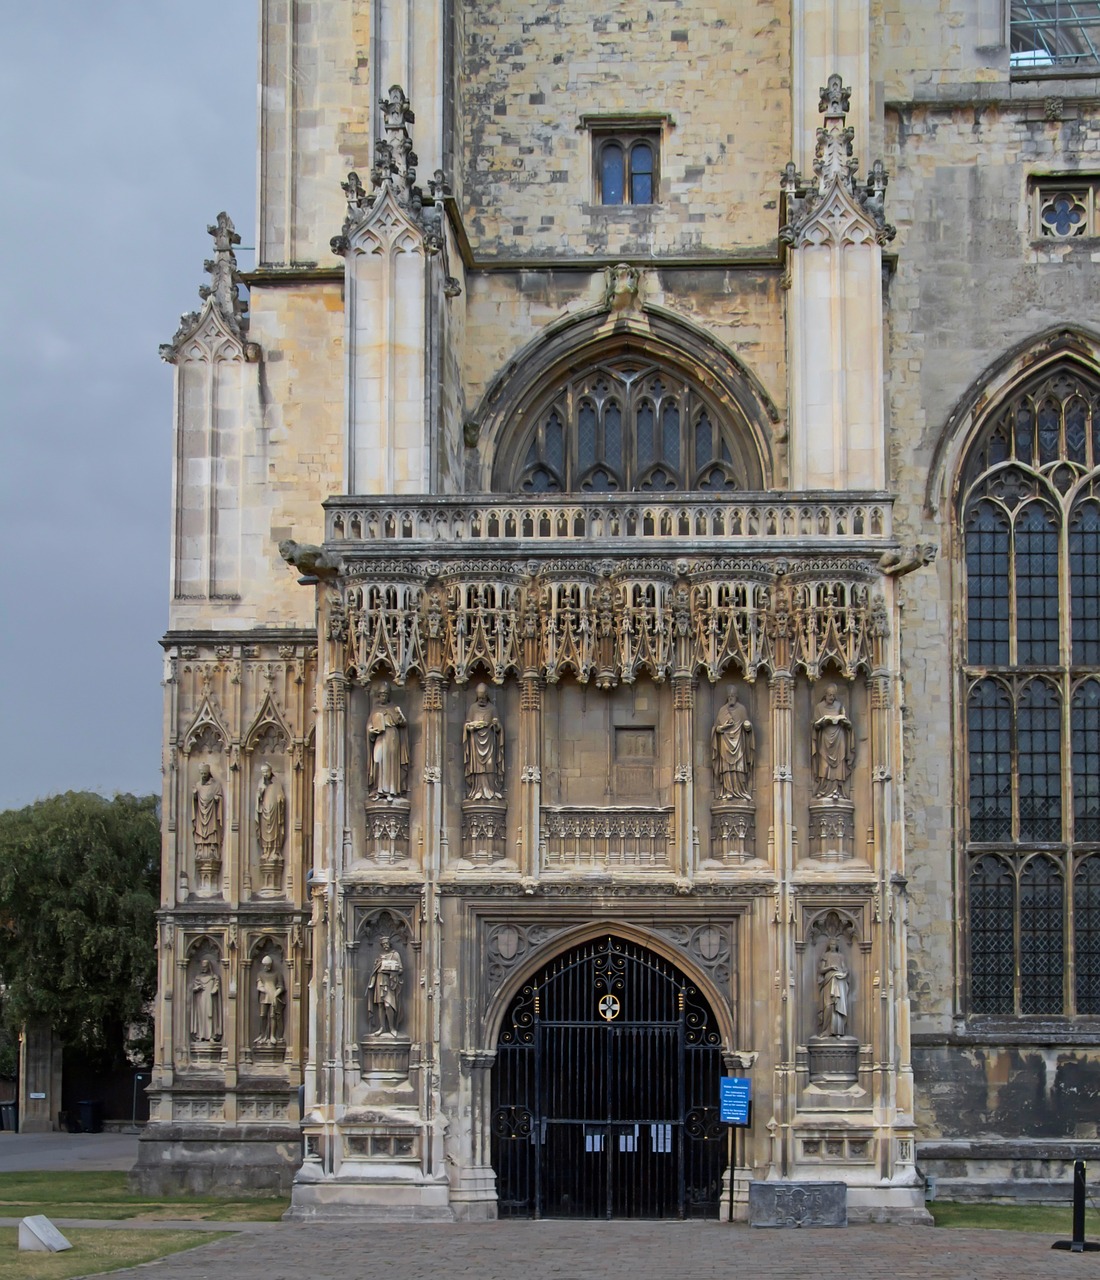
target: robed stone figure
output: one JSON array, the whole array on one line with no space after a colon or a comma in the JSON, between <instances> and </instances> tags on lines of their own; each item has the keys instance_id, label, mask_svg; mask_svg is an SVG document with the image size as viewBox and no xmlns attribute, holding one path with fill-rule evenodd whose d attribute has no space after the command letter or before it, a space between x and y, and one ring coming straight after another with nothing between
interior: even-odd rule
<instances>
[{"instance_id":1,"label":"robed stone figure","mask_svg":"<svg viewBox=\"0 0 1100 1280\"><path fill-rule=\"evenodd\" d=\"M283 790L270 765L265 763L261 770L261 777L256 797L255 818L256 832L263 861L275 861L280 857L285 837L285 820L286 802Z\"/></svg>"},{"instance_id":2,"label":"robed stone figure","mask_svg":"<svg viewBox=\"0 0 1100 1280\"><path fill-rule=\"evenodd\" d=\"M367 985L367 996L372 1014L377 1017L379 1033L386 1033L396 1037L401 1014L401 992L403 984L403 964L400 956L393 947L390 936L384 934L381 938L381 950L374 963Z\"/></svg>"},{"instance_id":3,"label":"robed stone figure","mask_svg":"<svg viewBox=\"0 0 1100 1280\"><path fill-rule=\"evenodd\" d=\"M196 852L217 856L220 848L223 830L223 793L220 784L214 779L210 765L204 762L200 768L199 778L192 793L192 832Z\"/></svg>"},{"instance_id":4,"label":"robed stone figure","mask_svg":"<svg viewBox=\"0 0 1100 1280\"><path fill-rule=\"evenodd\" d=\"M471 704L463 730L464 766L468 800L498 800L503 798L504 774L504 731L485 684L480 682L475 691L475 701Z\"/></svg>"},{"instance_id":5,"label":"robed stone figure","mask_svg":"<svg viewBox=\"0 0 1100 1280\"><path fill-rule=\"evenodd\" d=\"M838 942L832 938L828 943L818 966L818 981L820 1004L818 1019L821 1034L828 1037L839 1038L845 1037L849 1010L850 977L847 965L840 952Z\"/></svg>"},{"instance_id":6,"label":"robed stone figure","mask_svg":"<svg viewBox=\"0 0 1100 1280\"><path fill-rule=\"evenodd\" d=\"M814 708L812 755L812 784L815 797L821 799L848 798L854 755L854 738L852 725L844 705L838 696L837 685L830 683Z\"/></svg>"},{"instance_id":7,"label":"robed stone figure","mask_svg":"<svg viewBox=\"0 0 1100 1280\"><path fill-rule=\"evenodd\" d=\"M718 712L712 731L712 766L718 795L721 800L748 801L752 799L752 772L755 756L753 727L745 707L739 700L736 688L731 686L725 703Z\"/></svg>"},{"instance_id":8,"label":"robed stone figure","mask_svg":"<svg viewBox=\"0 0 1100 1280\"><path fill-rule=\"evenodd\" d=\"M191 986L190 1017L190 1039L197 1043L208 1043L220 1041L222 1037L222 1017L220 980L208 958L204 958Z\"/></svg>"},{"instance_id":9,"label":"robed stone figure","mask_svg":"<svg viewBox=\"0 0 1100 1280\"><path fill-rule=\"evenodd\" d=\"M390 702L389 684L384 682L377 688L374 705L367 722L368 760L368 790L372 800L394 799L406 795L409 760L407 737L407 722L400 708Z\"/></svg>"}]
</instances>

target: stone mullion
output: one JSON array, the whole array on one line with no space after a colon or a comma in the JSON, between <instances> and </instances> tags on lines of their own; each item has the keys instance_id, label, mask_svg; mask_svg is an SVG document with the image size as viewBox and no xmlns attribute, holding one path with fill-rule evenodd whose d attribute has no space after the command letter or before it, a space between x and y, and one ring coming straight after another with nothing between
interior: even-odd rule
<instances>
[{"instance_id":1,"label":"stone mullion","mask_svg":"<svg viewBox=\"0 0 1100 1280\"><path fill-rule=\"evenodd\" d=\"M343 1044L347 1014L341 980L344 942L342 918L336 888L343 880L344 843L343 832L347 805L346 782L346 748L348 728L348 682L339 668L330 670L325 680L324 699L317 744L318 807L321 817L320 866L314 866L315 890L322 894L322 918L324 925L319 942L315 944L315 961L312 1000L316 1020L311 1036L311 1055L315 1064L319 1104L330 1107L343 1100L342 1079Z\"/></svg>"},{"instance_id":2,"label":"stone mullion","mask_svg":"<svg viewBox=\"0 0 1100 1280\"><path fill-rule=\"evenodd\" d=\"M175 1077L187 1071L190 1065L189 1058L188 993L187 974L188 961L185 937L181 930L177 939L178 948L167 963L174 996L169 1012L172 1020L171 1029L171 1056Z\"/></svg>"},{"instance_id":3,"label":"stone mullion","mask_svg":"<svg viewBox=\"0 0 1100 1280\"><path fill-rule=\"evenodd\" d=\"M791 1124L797 1108L797 1073L794 1059L797 1040L796 1013L794 994L796 989L795 904L791 880L794 867L793 779L793 675L788 669L776 668L770 681L773 758L772 826L775 869L778 879L775 921L776 929L776 969L781 1012L781 1033L779 1058L775 1065L777 1106L781 1137L781 1175L786 1176L789 1171L792 1154ZM782 634L777 639L777 649L786 660L787 638Z\"/></svg>"},{"instance_id":4,"label":"stone mullion","mask_svg":"<svg viewBox=\"0 0 1100 1280\"><path fill-rule=\"evenodd\" d=\"M878 979L871 999L863 1001L870 1020L863 1038L870 1041L872 1052L872 1102L883 1118L891 1117L896 1101L892 1065L896 1056L894 988L897 917L893 895L894 855L891 825L892 754L891 749L891 678L888 668L888 645L884 634L873 638L873 668L866 681L869 711L868 737L871 790L871 822L869 860L876 873L878 906L872 933L872 965ZM890 1142L881 1142L878 1154L880 1175L888 1178L893 1161Z\"/></svg>"},{"instance_id":5,"label":"stone mullion","mask_svg":"<svg viewBox=\"0 0 1100 1280\"><path fill-rule=\"evenodd\" d=\"M173 1048L175 1040L173 1013L176 1004L173 979L174 973L173 957L176 940L176 926L170 919L161 918L157 925L157 958L158 980L156 1011L154 1022L154 1058L150 1082L152 1090L171 1085L174 1073Z\"/></svg>"},{"instance_id":6,"label":"stone mullion","mask_svg":"<svg viewBox=\"0 0 1100 1280\"><path fill-rule=\"evenodd\" d=\"M225 782L226 804L232 807L232 815L227 815L223 870L223 891L231 911L236 911L244 894L244 886L248 878L247 863L249 852L249 811L248 798L243 792L245 774L242 764L242 739L245 727L243 720L244 698L244 661L238 656L223 661L228 687L228 728L231 739L229 747L229 765Z\"/></svg>"},{"instance_id":7,"label":"stone mullion","mask_svg":"<svg viewBox=\"0 0 1100 1280\"><path fill-rule=\"evenodd\" d=\"M521 875L535 878L541 873L541 820L543 672L544 651L538 586L535 580L529 580L525 589L521 619L523 667L521 682L520 713L520 751L521 807L520 822L522 834L519 863Z\"/></svg>"},{"instance_id":8,"label":"stone mullion","mask_svg":"<svg viewBox=\"0 0 1100 1280\"><path fill-rule=\"evenodd\" d=\"M520 864L521 875L536 878L540 871L541 823L541 805L542 713L543 691L542 681L538 675L525 672L522 680L520 706L521 713L520 754L521 804L520 822L522 833Z\"/></svg>"},{"instance_id":9,"label":"stone mullion","mask_svg":"<svg viewBox=\"0 0 1100 1280\"><path fill-rule=\"evenodd\" d=\"M455 1189L457 1201L469 1203L496 1203L496 1178L491 1162L491 1070L496 1058L495 1050L478 1050L464 1051L460 1056L462 1081L469 1108L469 1166L460 1170L458 1185Z\"/></svg>"},{"instance_id":10,"label":"stone mullion","mask_svg":"<svg viewBox=\"0 0 1100 1280\"><path fill-rule=\"evenodd\" d=\"M420 1018L423 1069L419 1072L421 1116L425 1122L425 1141L422 1153L422 1168L425 1175L439 1174L443 1158L441 1136L431 1122L441 1109L439 1064L435 1056L442 1041L442 994L443 932L439 898L438 879L442 864L444 721L444 692L447 684L441 674L441 642L434 639L429 641L428 669L423 696L423 725L425 760L423 787L423 877L421 956L422 972L427 1001Z\"/></svg>"},{"instance_id":11,"label":"stone mullion","mask_svg":"<svg viewBox=\"0 0 1100 1280\"><path fill-rule=\"evenodd\" d=\"M692 677L677 675L672 680L674 727L674 839L676 843L676 859L674 870L679 877L688 877L692 872L693 833L695 808L694 797L693 745L695 694L695 682Z\"/></svg>"},{"instance_id":12,"label":"stone mullion","mask_svg":"<svg viewBox=\"0 0 1100 1280\"><path fill-rule=\"evenodd\" d=\"M250 1062L250 1043L247 1037L247 1018L250 989L247 984L250 974L247 959L242 965L235 939L238 930L232 925L222 956L222 991L225 995L223 1010L224 1061L223 1066L225 1092L223 1105L225 1122L234 1125L237 1120L237 1099L235 1091L237 1085L241 1060ZM238 1000L238 988L244 997Z\"/></svg>"}]
</instances>

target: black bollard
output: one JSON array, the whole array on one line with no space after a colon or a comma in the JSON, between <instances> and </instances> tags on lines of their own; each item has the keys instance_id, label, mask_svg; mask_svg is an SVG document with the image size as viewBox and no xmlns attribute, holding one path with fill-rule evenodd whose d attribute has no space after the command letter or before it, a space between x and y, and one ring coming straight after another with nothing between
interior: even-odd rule
<instances>
[{"instance_id":1,"label":"black bollard","mask_svg":"<svg viewBox=\"0 0 1100 1280\"><path fill-rule=\"evenodd\" d=\"M1085 1244L1085 1200L1086 1190L1085 1161L1077 1160L1074 1165L1073 1208L1073 1218L1071 1252L1083 1252Z\"/></svg>"},{"instance_id":2,"label":"black bollard","mask_svg":"<svg viewBox=\"0 0 1100 1280\"><path fill-rule=\"evenodd\" d=\"M1079 1253L1100 1250L1100 1244L1086 1244L1085 1237L1086 1166L1084 1161L1078 1159L1074 1164L1072 1241L1057 1241L1051 1248Z\"/></svg>"}]
</instances>

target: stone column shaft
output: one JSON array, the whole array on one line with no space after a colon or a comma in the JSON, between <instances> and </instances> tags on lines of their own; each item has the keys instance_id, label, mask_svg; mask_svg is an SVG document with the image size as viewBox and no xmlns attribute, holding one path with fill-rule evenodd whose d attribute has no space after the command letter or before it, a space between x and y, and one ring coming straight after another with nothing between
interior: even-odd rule
<instances>
[{"instance_id":1,"label":"stone column shaft","mask_svg":"<svg viewBox=\"0 0 1100 1280\"><path fill-rule=\"evenodd\" d=\"M773 853L778 881L775 917L775 954L780 1004L780 1041L776 1072L775 1101L780 1131L781 1175L786 1175L791 1157L791 1124L797 1105L797 1079L794 1060L797 1037L795 999L796 970L794 908L791 880L794 864L793 783L793 678L789 671L777 670L770 680L773 753Z\"/></svg>"},{"instance_id":2,"label":"stone column shaft","mask_svg":"<svg viewBox=\"0 0 1100 1280\"><path fill-rule=\"evenodd\" d=\"M522 809L519 819L522 830L521 856L519 860L521 875L536 878L541 870L542 702L544 689L538 674L526 671L521 686L521 733L520 756L521 799Z\"/></svg>"},{"instance_id":3,"label":"stone column shaft","mask_svg":"<svg viewBox=\"0 0 1100 1280\"><path fill-rule=\"evenodd\" d=\"M694 680L689 676L675 676L672 683L674 727L673 757L674 799L673 836L676 847L675 873L681 877L688 877L693 871L694 798L695 794L693 760L695 690Z\"/></svg>"}]
</instances>

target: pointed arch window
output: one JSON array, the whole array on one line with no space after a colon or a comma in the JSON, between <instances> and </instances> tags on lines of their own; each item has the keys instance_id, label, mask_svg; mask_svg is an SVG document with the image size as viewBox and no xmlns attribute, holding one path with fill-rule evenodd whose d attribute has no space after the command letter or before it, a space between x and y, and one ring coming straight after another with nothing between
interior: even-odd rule
<instances>
[{"instance_id":1,"label":"pointed arch window","mask_svg":"<svg viewBox=\"0 0 1100 1280\"><path fill-rule=\"evenodd\" d=\"M743 488L743 468L737 464L737 444L717 408L705 393L678 373L647 360L626 356L588 366L545 397L528 413L518 467L501 478L502 486L516 492L547 493L669 492L690 490L729 491Z\"/></svg>"},{"instance_id":2,"label":"pointed arch window","mask_svg":"<svg viewBox=\"0 0 1100 1280\"><path fill-rule=\"evenodd\" d=\"M993 1015L1100 1014L1100 377L1068 363L1034 378L995 412L972 452L960 488L966 623L962 676L967 740L965 790L970 1012Z\"/></svg>"}]
</instances>

